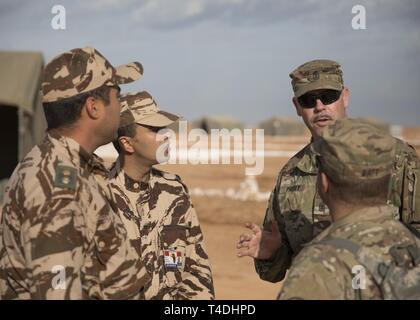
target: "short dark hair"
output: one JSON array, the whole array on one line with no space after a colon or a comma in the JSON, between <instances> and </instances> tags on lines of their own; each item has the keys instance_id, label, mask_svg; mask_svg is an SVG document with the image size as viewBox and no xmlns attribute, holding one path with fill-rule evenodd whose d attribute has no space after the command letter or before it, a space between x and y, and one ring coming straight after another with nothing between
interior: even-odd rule
<instances>
[{"instance_id":1,"label":"short dark hair","mask_svg":"<svg viewBox=\"0 0 420 320\"><path fill-rule=\"evenodd\" d=\"M132 138L134 137L136 133L137 125L136 123L132 123L132 124L127 125L119 128L117 133L118 137L117 140L113 141L114 148L116 149L119 154L123 151L122 150L119 144L118 138L124 136Z\"/></svg>"},{"instance_id":2,"label":"short dark hair","mask_svg":"<svg viewBox=\"0 0 420 320\"><path fill-rule=\"evenodd\" d=\"M67 127L71 126L79 119L81 115L81 111L86 101L90 97L99 98L106 104L104 105L109 105L110 101L110 91L112 87L106 86L101 87L88 92L77 95L73 97L68 98L53 102L43 103L44 112L48 126L48 129L52 129L60 127Z\"/></svg>"}]
</instances>

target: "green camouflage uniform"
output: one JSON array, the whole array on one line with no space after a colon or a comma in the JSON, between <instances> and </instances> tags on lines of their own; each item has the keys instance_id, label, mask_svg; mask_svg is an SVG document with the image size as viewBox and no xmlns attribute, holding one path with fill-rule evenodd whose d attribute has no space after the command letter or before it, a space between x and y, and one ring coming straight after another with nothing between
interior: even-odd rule
<instances>
[{"instance_id":1,"label":"green camouflage uniform","mask_svg":"<svg viewBox=\"0 0 420 320\"><path fill-rule=\"evenodd\" d=\"M109 200L112 195L109 185L99 185L94 175L106 176L102 162L94 155L87 153L75 140L66 137L48 133L43 143L33 148L18 165L8 182L4 196L0 228L0 299L120 299L137 298L148 279L144 266L130 245L124 225ZM103 85L115 86L119 84L133 81L139 78L142 72L138 63L115 68L98 52L92 48L71 50L55 58L45 67L42 86L44 95L43 102L53 102L95 89ZM64 276L60 281L59 275Z\"/></svg>"},{"instance_id":2,"label":"green camouflage uniform","mask_svg":"<svg viewBox=\"0 0 420 320\"><path fill-rule=\"evenodd\" d=\"M198 218L188 193L188 189L178 175L165 172L152 167L149 173L140 181L136 181L129 177L121 167L119 158L111 172L111 187L117 202L118 210L126 228L132 245L144 261L151 280L146 286L144 293L146 299L163 299L167 300L192 299L214 299L214 289L211 271ZM178 117L158 109L152 97L146 92L123 95L121 99L123 108L120 126L136 123L163 127L175 121Z\"/></svg>"},{"instance_id":3,"label":"green camouflage uniform","mask_svg":"<svg viewBox=\"0 0 420 320\"><path fill-rule=\"evenodd\" d=\"M420 297L420 240L400 222L395 219L395 210L390 204L377 207L369 207L357 209L336 221L303 248L295 259L279 295L279 299L372 299ZM390 173L395 161L395 148L397 144L394 138L379 131L368 124L355 120L337 120L335 125L329 127L325 130L321 139L313 144L314 153L319 154L322 171L331 179L341 184L354 185L360 182L383 177ZM355 266L367 267L365 288L354 286ZM400 272L398 279L390 279L392 272ZM398 291L404 292L399 296L395 296ZM399 269L391 269L395 264Z\"/></svg>"},{"instance_id":4,"label":"green camouflage uniform","mask_svg":"<svg viewBox=\"0 0 420 320\"><path fill-rule=\"evenodd\" d=\"M353 212L335 223L317 237L301 251L295 259L288 275L283 285L280 299L381 299L383 295L381 288L373 276L367 271L366 289L353 289L352 280L355 275L352 271L353 267L361 264L353 253L334 245L334 239L348 239L355 243L368 249L368 254L374 256L376 260L387 263L394 258L389 251L390 247L413 245L420 247L420 241L400 223L393 218L393 209L387 206L367 208ZM412 271L412 282L408 281L401 285L410 286L420 282L420 267L418 266L416 271ZM401 253L403 263L411 264L412 257L406 253ZM323 240L327 240L332 243L322 243Z\"/></svg>"},{"instance_id":5,"label":"green camouflage uniform","mask_svg":"<svg viewBox=\"0 0 420 320\"><path fill-rule=\"evenodd\" d=\"M277 221L282 237L282 245L270 260L264 260L254 259L256 270L261 279L272 282L277 282L282 280L291 264L294 256L298 254L304 244L310 241L323 230L330 225L330 217L328 209L319 196L316 189L317 172L315 156L308 144L285 164L278 176L276 184L271 194L263 224L265 229L269 230L271 221ZM396 153L388 203L394 205L394 216L420 230L420 161L414 148L402 141L397 139ZM338 63L327 60L315 60L299 67L291 74L293 87L296 97L309 91L323 88L339 90L343 89L342 74Z\"/></svg>"}]
</instances>

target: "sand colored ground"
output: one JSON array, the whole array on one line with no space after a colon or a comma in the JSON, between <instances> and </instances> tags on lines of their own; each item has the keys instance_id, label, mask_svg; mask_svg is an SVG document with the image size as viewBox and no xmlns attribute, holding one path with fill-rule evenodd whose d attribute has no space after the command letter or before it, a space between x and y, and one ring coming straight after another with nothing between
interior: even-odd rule
<instances>
[{"instance_id":1,"label":"sand colored ground","mask_svg":"<svg viewBox=\"0 0 420 320\"><path fill-rule=\"evenodd\" d=\"M247 231L244 227L245 222L249 221L261 224L265 213L266 201L240 201L222 197L191 196L201 223L212 268L217 299L275 299L281 287L281 283L270 283L260 279L255 271L253 259L248 257L238 258L236 246L240 234ZM225 190L229 188L238 188L245 177L245 165L235 165L165 165L160 167L164 170L174 172L180 175L190 189L198 187L203 189L212 188ZM275 183L277 174L287 159L270 157L264 160L264 169L261 175L256 177L260 190L264 192L271 191ZM289 142L284 139L269 139L266 149L275 150L296 150L302 146L307 138L293 139Z\"/></svg>"}]
</instances>

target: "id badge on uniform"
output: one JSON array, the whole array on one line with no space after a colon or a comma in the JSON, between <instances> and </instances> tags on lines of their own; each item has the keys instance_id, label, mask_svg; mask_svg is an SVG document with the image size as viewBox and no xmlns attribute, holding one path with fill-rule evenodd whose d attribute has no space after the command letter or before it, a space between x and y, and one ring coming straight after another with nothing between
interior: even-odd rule
<instances>
[{"instance_id":1,"label":"id badge on uniform","mask_svg":"<svg viewBox=\"0 0 420 320\"><path fill-rule=\"evenodd\" d=\"M184 256L182 252L182 251L174 249L165 249L164 252L164 259L165 269L169 271L174 270L183 271L184 265Z\"/></svg>"}]
</instances>

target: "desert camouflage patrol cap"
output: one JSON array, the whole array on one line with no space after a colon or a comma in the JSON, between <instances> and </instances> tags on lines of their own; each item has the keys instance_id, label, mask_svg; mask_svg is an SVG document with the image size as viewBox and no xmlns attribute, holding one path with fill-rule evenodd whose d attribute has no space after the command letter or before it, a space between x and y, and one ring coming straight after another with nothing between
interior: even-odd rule
<instances>
[{"instance_id":1,"label":"desert camouflage patrol cap","mask_svg":"<svg viewBox=\"0 0 420 320\"><path fill-rule=\"evenodd\" d=\"M120 128L134 123L156 127L166 127L181 118L176 115L160 110L152 96L146 91L123 94L120 98L122 110L121 111Z\"/></svg>"},{"instance_id":2,"label":"desert camouflage patrol cap","mask_svg":"<svg viewBox=\"0 0 420 320\"><path fill-rule=\"evenodd\" d=\"M340 64L331 60L312 60L298 67L288 75L293 80L291 81L295 97L297 98L310 91L321 89L332 89L340 91L344 88L343 81L342 72Z\"/></svg>"},{"instance_id":3,"label":"desert camouflage patrol cap","mask_svg":"<svg viewBox=\"0 0 420 320\"><path fill-rule=\"evenodd\" d=\"M77 48L61 54L52 59L45 67L42 74L42 81L41 86L43 94L43 103L53 102L72 97L98 88L102 86L115 86L132 82L140 78L143 73L143 66L138 62L133 62L122 66L114 67L109 62L100 52L93 48L89 47Z\"/></svg>"},{"instance_id":4,"label":"desert camouflage patrol cap","mask_svg":"<svg viewBox=\"0 0 420 320\"><path fill-rule=\"evenodd\" d=\"M312 148L318 156L320 166L323 172L335 182L348 183L365 180L376 179L383 177L391 173L395 157L396 139L387 133L360 119L342 119L324 129L321 137L312 144Z\"/></svg>"}]
</instances>

